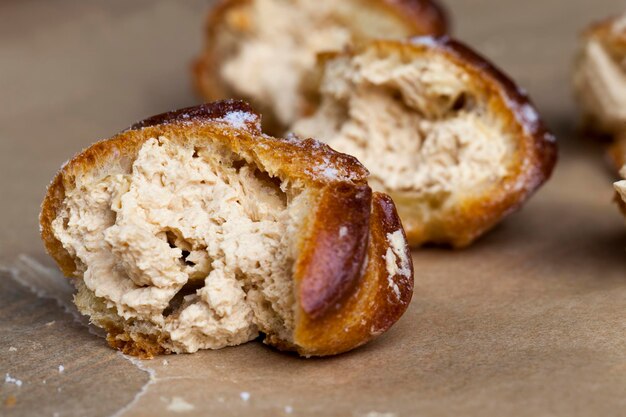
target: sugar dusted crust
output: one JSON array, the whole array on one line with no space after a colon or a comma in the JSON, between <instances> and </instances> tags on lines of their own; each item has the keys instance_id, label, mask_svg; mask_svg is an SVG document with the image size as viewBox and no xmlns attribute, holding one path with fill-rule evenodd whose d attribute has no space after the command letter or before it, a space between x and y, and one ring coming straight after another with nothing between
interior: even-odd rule
<instances>
[{"instance_id":1,"label":"sugar dusted crust","mask_svg":"<svg viewBox=\"0 0 626 417\"><path fill-rule=\"evenodd\" d=\"M307 189L311 214L300 226L293 251L296 255L293 274L295 297L295 325L292 338L288 340L276 333L268 332L264 341L281 349L294 350L305 356L336 354L356 347L388 329L405 311L412 294L412 276L389 277L384 256L390 244L386 235L403 230L392 202L386 195L371 192L366 182L367 172L353 157L332 151L329 147L313 140L276 139L262 134L259 127L260 119L248 106L240 102L224 101L168 113L150 118L111 138L94 144L67 163L52 181L42 207L40 219L42 237L47 250L66 275L80 279L74 257L68 253L54 233L53 224L63 206L66 194L71 193L84 175L104 175L117 170L128 170L142 146L153 137L175 138L180 145L199 144L203 141L214 141L285 183L298 184ZM135 328L131 331L124 321L104 306L103 301L80 283L76 301L80 309L107 330L109 345L129 354L147 357L170 351L161 333L143 333ZM407 245L404 253L410 259Z\"/></svg>"},{"instance_id":2,"label":"sugar dusted crust","mask_svg":"<svg viewBox=\"0 0 626 417\"><path fill-rule=\"evenodd\" d=\"M312 117L299 120L293 128L296 133L322 138L335 148L355 155L372 171L370 182L377 189L391 194L398 207L410 244L415 246L430 242L464 247L495 225L505 216L519 208L534 191L549 178L556 161L557 151L554 137L548 132L528 97L509 78L483 58L462 44L449 38L417 37L407 40L376 40L342 53L326 54L322 59L323 72L319 105ZM496 155L480 157L490 166L477 168L461 174L483 174L486 169L499 172L494 180L478 178L479 187L467 181L452 185L441 192L422 192L415 183L414 175L421 166L406 166L407 172L395 172L400 165L389 149L379 149L370 155L366 152L374 138L380 136L376 146L397 147L401 137L407 136L398 157L410 157L414 151L412 147L422 135L421 119L434 125L461 119L460 114L474 117L495 133L506 149ZM463 92L463 104L468 97L476 102L481 111L474 111L470 103L469 110L454 110L456 103L444 103L441 108L450 108L450 114L438 112L439 99L455 99L456 95L448 92L457 88ZM437 89L431 97L408 100L406 95L425 90L428 83L445 88L441 94ZM377 126L371 122L390 109L407 114L405 118L395 117ZM434 161L445 175L459 164L459 155L446 155L450 167L441 168L441 162ZM418 61L431 65L437 62L446 64L426 75L422 67L412 67ZM473 143L467 130L460 129L465 141L465 150ZM418 81L407 71L417 69L417 74L431 78ZM376 98L386 100L379 110L371 110ZM437 193L451 193L455 198L438 199ZM362 104L363 115L356 112L357 106ZM439 131L438 135L450 136L450 132ZM441 76L452 74L445 83ZM392 130L394 142L387 140ZM430 142L422 142L418 152ZM394 74L402 74L398 79L393 79ZM430 141L442 139L434 135ZM482 149L491 148L490 141ZM433 162L425 157L422 163Z\"/></svg>"}]
</instances>

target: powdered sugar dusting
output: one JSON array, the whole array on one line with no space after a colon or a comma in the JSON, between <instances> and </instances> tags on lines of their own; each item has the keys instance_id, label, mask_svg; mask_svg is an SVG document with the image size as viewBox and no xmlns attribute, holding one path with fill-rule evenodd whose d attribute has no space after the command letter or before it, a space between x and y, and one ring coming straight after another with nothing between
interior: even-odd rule
<instances>
[{"instance_id":1,"label":"powdered sugar dusting","mask_svg":"<svg viewBox=\"0 0 626 417\"><path fill-rule=\"evenodd\" d=\"M238 129L243 129L247 127L247 125L253 123L258 127L258 117L254 114L238 110L228 113L219 119Z\"/></svg>"},{"instance_id":2,"label":"powdered sugar dusting","mask_svg":"<svg viewBox=\"0 0 626 417\"><path fill-rule=\"evenodd\" d=\"M430 36L419 36L417 37L411 38L410 42L415 45L423 45L429 47L438 47L440 46L440 42L437 38Z\"/></svg>"},{"instance_id":3,"label":"powdered sugar dusting","mask_svg":"<svg viewBox=\"0 0 626 417\"><path fill-rule=\"evenodd\" d=\"M341 179L340 171L336 167L332 165L328 157L324 157L321 163L318 164L308 170L309 173L317 177L322 177L331 180L337 180Z\"/></svg>"},{"instance_id":4,"label":"powdered sugar dusting","mask_svg":"<svg viewBox=\"0 0 626 417\"><path fill-rule=\"evenodd\" d=\"M523 118L525 122L533 124L535 124L539 121L539 117L536 111L530 104L527 103L522 106L521 106L520 110Z\"/></svg>"}]
</instances>

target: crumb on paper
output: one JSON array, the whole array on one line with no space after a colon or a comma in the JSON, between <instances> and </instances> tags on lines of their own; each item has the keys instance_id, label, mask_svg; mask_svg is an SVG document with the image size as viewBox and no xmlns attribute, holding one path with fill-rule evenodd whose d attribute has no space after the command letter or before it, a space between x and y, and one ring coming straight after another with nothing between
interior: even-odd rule
<instances>
[{"instance_id":1,"label":"crumb on paper","mask_svg":"<svg viewBox=\"0 0 626 417\"><path fill-rule=\"evenodd\" d=\"M186 401L184 398L177 396L173 396L167 407L167 410L177 413L191 411L195 409L195 406Z\"/></svg>"},{"instance_id":2,"label":"crumb on paper","mask_svg":"<svg viewBox=\"0 0 626 417\"><path fill-rule=\"evenodd\" d=\"M45 324L45 326L49 326L54 325L56 321L54 320L52 321L51 321Z\"/></svg>"},{"instance_id":3,"label":"crumb on paper","mask_svg":"<svg viewBox=\"0 0 626 417\"><path fill-rule=\"evenodd\" d=\"M245 391L240 393L240 396L243 401L248 401L250 398L250 393Z\"/></svg>"},{"instance_id":4,"label":"crumb on paper","mask_svg":"<svg viewBox=\"0 0 626 417\"><path fill-rule=\"evenodd\" d=\"M367 413L362 415L364 417L396 417L396 414L391 412L383 412L371 411Z\"/></svg>"},{"instance_id":5,"label":"crumb on paper","mask_svg":"<svg viewBox=\"0 0 626 417\"><path fill-rule=\"evenodd\" d=\"M9 346L9 351L12 352L16 352L17 350L18 349L12 346L10 348Z\"/></svg>"},{"instance_id":6,"label":"crumb on paper","mask_svg":"<svg viewBox=\"0 0 626 417\"><path fill-rule=\"evenodd\" d=\"M288 405L284 407L284 411L289 414L293 412L293 407Z\"/></svg>"},{"instance_id":7,"label":"crumb on paper","mask_svg":"<svg viewBox=\"0 0 626 417\"><path fill-rule=\"evenodd\" d=\"M163 367L164 366L166 366L170 363L168 361L164 359L162 362Z\"/></svg>"},{"instance_id":8,"label":"crumb on paper","mask_svg":"<svg viewBox=\"0 0 626 417\"><path fill-rule=\"evenodd\" d=\"M4 404L6 408L10 408L14 406L17 402L17 400L15 396L13 395L9 395L5 400Z\"/></svg>"},{"instance_id":9,"label":"crumb on paper","mask_svg":"<svg viewBox=\"0 0 626 417\"><path fill-rule=\"evenodd\" d=\"M65 369L63 365L59 365L58 370L59 373L63 373Z\"/></svg>"},{"instance_id":10,"label":"crumb on paper","mask_svg":"<svg viewBox=\"0 0 626 417\"><path fill-rule=\"evenodd\" d=\"M12 377L11 376L9 373L6 373L5 376L5 383L8 383L13 384L19 387L21 387L23 383L22 381L16 378Z\"/></svg>"}]
</instances>

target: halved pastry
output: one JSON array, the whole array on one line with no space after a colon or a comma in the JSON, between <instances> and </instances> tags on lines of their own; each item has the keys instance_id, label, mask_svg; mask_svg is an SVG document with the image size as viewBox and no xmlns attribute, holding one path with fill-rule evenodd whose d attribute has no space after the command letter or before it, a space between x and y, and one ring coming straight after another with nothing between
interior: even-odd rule
<instances>
[{"instance_id":1,"label":"halved pastry","mask_svg":"<svg viewBox=\"0 0 626 417\"><path fill-rule=\"evenodd\" d=\"M323 56L317 108L314 114L295 123L291 130L303 137L316 137L338 150L356 156L371 172L370 183L374 189L389 193L397 204L410 244L415 246L430 242L463 248L520 206L550 175L556 159L555 139L546 129L528 98L503 74L484 59L460 43L444 38L421 37L407 40L377 40L343 53Z\"/></svg>"},{"instance_id":2,"label":"halved pastry","mask_svg":"<svg viewBox=\"0 0 626 417\"><path fill-rule=\"evenodd\" d=\"M585 114L587 127L596 132L612 134L626 129L626 15L619 17L612 18L591 26L583 35L580 51L576 62L574 74L574 84L578 98Z\"/></svg>"},{"instance_id":3,"label":"halved pastry","mask_svg":"<svg viewBox=\"0 0 626 417\"><path fill-rule=\"evenodd\" d=\"M185 109L150 118L109 139L94 144L67 163L52 181L42 207L40 222L46 249L79 290L74 298L79 310L108 333L108 344L129 354L147 357L160 353L189 352L240 344L256 338L261 331L267 344L307 356L337 354L357 347L388 329L404 313L413 291L413 275L410 253L392 200L387 195L371 191L367 183L367 170L353 157L339 153L314 140L301 141L269 137L260 131L260 117L241 102L226 101Z\"/></svg>"},{"instance_id":4,"label":"halved pastry","mask_svg":"<svg viewBox=\"0 0 626 417\"><path fill-rule=\"evenodd\" d=\"M574 69L574 85L576 94L582 108L584 120L584 128L591 133L609 137L612 142L607 149L607 157L614 171L618 172L626 161L626 14L608 19L593 25L584 32L580 49Z\"/></svg>"},{"instance_id":5,"label":"halved pastry","mask_svg":"<svg viewBox=\"0 0 626 417\"><path fill-rule=\"evenodd\" d=\"M208 16L205 48L193 67L198 90L208 100L227 98L242 98L250 102L264 117L264 126L274 132L281 132L303 114L308 112L305 87L309 73L314 67L317 53L323 51L340 51L347 45L373 38L401 37L429 34L440 35L446 32L446 19L443 11L435 0L221 0Z\"/></svg>"}]
</instances>

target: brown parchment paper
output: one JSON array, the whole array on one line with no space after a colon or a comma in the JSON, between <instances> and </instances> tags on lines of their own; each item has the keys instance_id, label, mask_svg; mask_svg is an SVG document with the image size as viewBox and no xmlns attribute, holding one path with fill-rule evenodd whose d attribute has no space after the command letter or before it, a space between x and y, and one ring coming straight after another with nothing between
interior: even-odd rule
<instances>
[{"instance_id":1,"label":"brown parchment paper","mask_svg":"<svg viewBox=\"0 0 626 417\"><path fill-rule=\"evenodd\" d=\"M189 62L201 45L203 18L209 1L81 1L7 0L0 2L0 334L0 416L157 416L168 415L253 416L309 415L348 416L617 416L626 414L626 226L612 201L611 175L604 165L601 146L576 137L577 116L570 89L570 71L578 32L589 22L623 8L619 0L448 0L456 35L486 54L527 88L560 141L561 159L552 181L524 208L470 248L460 251L432 248L414 251L416 291L408 312L389 333L359 350L333 358L305 360L279 353L256 342L234 348L138 361L112 351L71 309L71 290L45 255L38 237L37 216L47 183L64 160L97 139L104 138L146 116L198 102L190 90Z\"/></svg>"}]
</instances>

